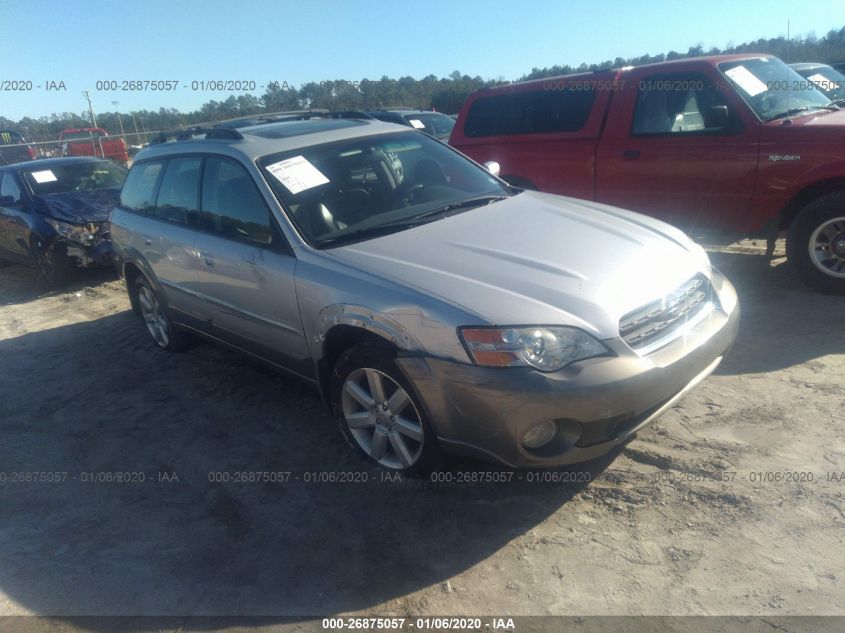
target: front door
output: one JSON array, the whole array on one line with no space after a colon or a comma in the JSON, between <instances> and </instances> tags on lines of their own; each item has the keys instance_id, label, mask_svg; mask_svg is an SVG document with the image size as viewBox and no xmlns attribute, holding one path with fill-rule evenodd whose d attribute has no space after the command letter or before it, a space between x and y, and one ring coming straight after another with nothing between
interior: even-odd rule
<instances>
[{"instance_id":1,"label":"front door","mask_svg":"<svg viewBox=\"0 0 845 633\"><path fill-rule=\"evenodd\" d=\"M248 351L307 376L313 375L313 367L301 322L295 291L295 259L282 235L275 226L268 207L248 172L235 160L223 157L208 157L205 162L202 190L200 225L195 244L199 262L200 287L211 317L213 334Z\"/></svg>"},{"instance_id":2,"label":"front door","mask_svg":"<svg viewBox=\"0 0 845 633\"><path fill-rule=\"evenodd\" d=\"M703 71L668 73L642 72L633 76L628 89L623 92L617 126L599 146L597 163L596 196L598 201L642 212L686 228L734 229L744 225L754 187L758 152L757 126L739 116L741 105L729 100L726 94L717 88L720 82ZM727 106L728 119L716 123L718 106Z\"/></svg>"}]
</instances>

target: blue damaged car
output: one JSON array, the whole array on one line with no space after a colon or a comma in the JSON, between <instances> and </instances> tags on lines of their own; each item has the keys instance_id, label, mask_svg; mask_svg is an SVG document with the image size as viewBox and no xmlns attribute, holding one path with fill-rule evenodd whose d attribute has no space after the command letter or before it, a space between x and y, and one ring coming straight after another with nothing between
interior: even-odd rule
<instances>
[{"instance_id":1,"label":"blue damaged car","mask_svg":"<svg viewBox=\"0 0 845 633\"><path fill-rule=\"evenodd\" d=\"M0 265L17 263L36 267L47 285L55 286L67 282L79 267L112 264L112 250L108 232L109 213L119 200L119 195L127 170L111 161L89 157L76 157L33 161L0 167Z\"/></svg>"}]
</instances>

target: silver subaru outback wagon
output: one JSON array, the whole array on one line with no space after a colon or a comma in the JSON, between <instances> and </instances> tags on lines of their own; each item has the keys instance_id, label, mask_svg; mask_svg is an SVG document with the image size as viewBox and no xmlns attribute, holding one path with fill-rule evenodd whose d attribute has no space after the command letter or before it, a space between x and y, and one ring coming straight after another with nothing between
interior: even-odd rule
<instances>
[{"instance_id":1,"label":"silver subaru outback wagon","mask_svg":"<svg viewBox=\"0 0 845 633\"><path fill-rule=\"evenodd\" d=\"M138 153L111 219L111 235L134 311L142 317L157 347L175 350L190 332L240 350L315 385L336 414L344 436L364 454L387 469L429 470L445 452L471 455L518 467L558 466L593 459L623 442L673 404L715 369L735 339L740 311L734 287L710 264L707 255L681 232L657 220L604 205L513 188L445 144L414 130L361 118L328 118L263 124L241 129L214 129L160 142Z\"/></svg>"}]
</instances>

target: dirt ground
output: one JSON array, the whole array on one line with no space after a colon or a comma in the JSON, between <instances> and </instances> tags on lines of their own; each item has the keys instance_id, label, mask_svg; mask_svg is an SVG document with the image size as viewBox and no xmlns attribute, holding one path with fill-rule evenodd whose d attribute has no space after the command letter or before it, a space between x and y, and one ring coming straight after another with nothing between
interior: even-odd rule
<instances>
[{"instance_id":1,"label":"dirt ground","mask_svg":"<svg viewBox=\"0 0 845 633\"><path fill-rule=\"evenodd\" d=\"M436 483L429 481L384 481L348 448L314 392L236 355L205 343L175 356L155 350L142 325L130 312L122 283L105 273L89 274L64 291L44 293L31 270L16 266L0 270L0 615L311 615L335 613L421 614L600 615L652 614L845 615L845 298L819 295L801 285L781 256L769 261L760 255L763 245L748 241L711 250L713 260L739 288L743 314L738 342L715 375L616 454L573 470L589 472L589 485L532 481L536 474L516 473L505 483ZM259 472L290 473L287 482L215 482L215 473ZM366 483L316 483L311 480L326 472L356 472ZM451 474L505 470L466 460L453 466ZM119 471L134 481L99 481Z\"/></svg>"}]
</instances>

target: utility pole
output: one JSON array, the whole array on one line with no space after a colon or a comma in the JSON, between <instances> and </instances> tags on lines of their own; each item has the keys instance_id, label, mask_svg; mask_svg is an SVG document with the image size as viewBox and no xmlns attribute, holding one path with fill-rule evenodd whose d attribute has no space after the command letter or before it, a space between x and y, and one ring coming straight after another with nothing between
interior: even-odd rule
<instances>
[{"instance_id":1,"label":"utility pole","mask_svg":"<svg viewBox=\"0 0 845 633\"><path fill-rule=\"evenodd\" d=\"M122 119L118 108L119 104L120 103L116 100L112 101L112 103L115 106L119 121L120 131L121 129L121 135L125 143L125 134L124 129L122 123Z\"/></svg>"},{"instance_id":2,"label":"utility pole","mask_svg":"<svg viewBox=\"0 0 845 633\"><path fill-rule=\"evenodd\" d=\"M140 144L140 135L138 131L138 128L136 119L134 113L129 113L132 118L134 128L136 137L136 144Z\"/></svg>"},{"instance_id":3,"label":"utility pole","mask_svg":"<svg viewBox=\"0 0 845 633\"><path fill-rule=\"evenodd\" d=\"M93 127L98 127L96 119L94 114L90 94L88 90L83 91L83 96L87 99L88 103L89 111L90 116L93 123Z\"/></svg>"}]
</instances>

